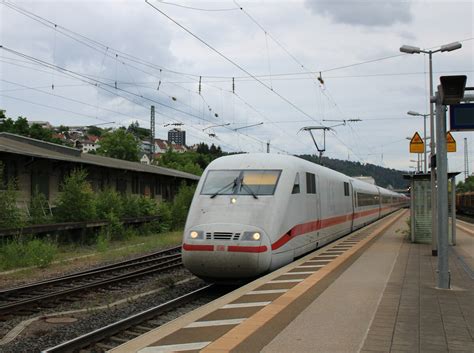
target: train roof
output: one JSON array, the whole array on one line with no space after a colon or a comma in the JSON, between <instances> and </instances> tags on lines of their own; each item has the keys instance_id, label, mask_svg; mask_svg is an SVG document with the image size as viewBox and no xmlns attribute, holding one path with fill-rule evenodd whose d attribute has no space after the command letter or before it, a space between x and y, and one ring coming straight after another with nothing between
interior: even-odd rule
<instances>
[{"instance_id":1,"label":"train roof","mask_svg":"<svg viewBox=\"0 0 474 353\"><path fill-rule=\"evenodd\" d=\"M369 192L378 193L379 189L385 195L402 195L395 192L383 188L348 176L344 174L295 156L278 154L260 153L244 153L240 154L230 155L216 159L210 163L207 169L281 169L286 168L305 169L309 169L321 175L326 175L330 174L332 178L339 178L342 180L351 180L353 185L359 190Z\"/></svg>"}]
</instances>

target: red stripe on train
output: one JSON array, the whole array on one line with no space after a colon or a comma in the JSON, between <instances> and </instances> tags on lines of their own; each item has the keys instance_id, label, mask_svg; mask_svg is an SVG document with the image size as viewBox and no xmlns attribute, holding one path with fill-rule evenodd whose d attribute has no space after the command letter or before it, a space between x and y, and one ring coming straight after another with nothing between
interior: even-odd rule
<instances>
[{"instance_id":1,"label":"red stripe on train","mask_svg":"<svg viewBox=\"0 0 474 353\"><path fill-rule=\"evenodd\" d=\"M183 243L182 249L189 251L212 251L214 250L214 246L212 245L189 244Z\"/></svg>"},{"instance_id":2,"label":"red stripe on train","mask_svg":"<svg viewBox=\"0 0 474 353\"><path fill-rule=\"evenodd\" d=\"M267 251L267 246L263 245L264 246L228 246L227 250L230 252L238 252L257 253L261 253Z\"/></svg>"}]
</instances>

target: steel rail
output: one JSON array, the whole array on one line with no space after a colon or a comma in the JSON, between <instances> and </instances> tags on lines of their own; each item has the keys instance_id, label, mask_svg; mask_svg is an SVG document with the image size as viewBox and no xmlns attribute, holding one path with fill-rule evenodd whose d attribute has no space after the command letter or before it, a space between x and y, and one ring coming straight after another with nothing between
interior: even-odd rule
<instances>
[{"instance_id":1,"label":"steel rail","mask_svg":"<svg viewBox=\"0 0 474 353\"><path fill-rule=\"evenodd\" d=\"M21 286L14 287L0 290L0 300L10 295L16 294L22 291L27 291L37 289L46 286L61 284L63 282L70 282L70 281L88 277L93 275L104 274L129 267L134 266L144 265L151 262L158 261L172 255L164 255L166 254L180 251L181 246L174 247L136 258L108 265L102 266L79 272L74 273L45 280L26 284Z\"/></svg>"},{"instance_id":2,"label":"steel rail","mask_svg":"<svg viewBox=\"0 0 474 353\"><path fill-rule=\"evenodd\" d=\"M5 314L18 309L31 307L33 304L70 295L70 294L105 286L125 281L134 279L152 274L158 271L164 271L182 266L181 255L177 254L174 259L171 259L159 264L154 265L146 268L137 270L111 278L101 280L77 286L72 288L59 290L54 292L36 296L32 298L28 298L2 305L0 305L0 314Z\"/></svg>"},{"instance_id":3,"label":"steel rail","mask_svg":"<svg viewBox=\"0 0 474 353\"><path fill-rule=\"evenodd\" d=\"M211 284L186 294L167 302L134 315L93 331L68 341L62 343L54 347L48 348L42 351L42 353L53 353L70 352L85 348L86 347L124 331L135 325L138 325L159 315L175 307L200 297L215 285Z\"/></svg>"}]
</instances>

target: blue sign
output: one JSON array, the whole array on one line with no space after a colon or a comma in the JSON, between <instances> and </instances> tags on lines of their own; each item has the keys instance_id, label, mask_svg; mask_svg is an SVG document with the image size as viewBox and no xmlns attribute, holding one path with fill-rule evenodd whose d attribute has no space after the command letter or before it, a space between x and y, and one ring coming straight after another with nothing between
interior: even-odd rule
<instances>
[{"instance_id":1,"label":"blue sign","mask_svg":"<svg viewBox=\"0 0 474 353\"><path fill-rule=\"evenodd\" d=\"M457 131L474 130L474 103L466 103L462 104L458 104L450 105L450 131Z\"/></svg>"}]
</instances>

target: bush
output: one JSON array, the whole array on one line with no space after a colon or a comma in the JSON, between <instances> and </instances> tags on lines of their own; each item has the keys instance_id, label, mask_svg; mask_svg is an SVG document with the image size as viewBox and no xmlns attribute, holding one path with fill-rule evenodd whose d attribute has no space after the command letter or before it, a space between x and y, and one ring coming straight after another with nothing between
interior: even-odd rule
<instances>
[{"instance_id":1,"label":"bush","mask_svg":"<svg viewBox=\"0 0 474 353\"><path fill-rule=\"evenodd\" d=\"M12 179L7 182L6 186L3 182L3 165L0 161L0 228L17 228L22 227L25 223L24 215L22 211L17 207L17 198L18 194L16 190L16 180Z\"/></svg>"},{"instance_id":2,"label":"bush","mask_svg":"<svg viewBox=\"0 0 474 353\"><path fill-rule=\"evenodd\" d=\"M97 251L101 252L105 252L108 249L110 241L107 231L105 228L102 228L97 238L96 245Z\"/></svg>"},{"instance_id":3,"label":"bush","mask_svg":"<svg viewBox=\"0 0 474 353\"><path fill-rule=\"evenodd\" d=\"M173 217L172 214L171 206L168 202L164 201L159 204L158 209L158 213L160 217L159 224L159 231L162 232L166 232L170 230L171 230Z\"/></svg>"},{"instance_id":4,"label":"bush","mask_svg":"<svg viewBox=\"0 0 474 353\"><path fill-rule=\"evenodd\" d=\"M108 219L109 223L106 227L102 228L107 232L108 238L109 239L114 240L118 240L123 239L124 233L124 229L123 224L118 217L112 213L107 216L107 221Z\"/></svg>"},{"instance_id":5,"label":"bush","mask_svg":"<svg viewBox=\"0 0 474 353\"><path fill-rule=\"evenodd\" d=\"M158 214L158 206L155 200L147 197L139 197L138 201L139 211L139 215L142 216L153 216Z\"/></svg>"},{"instance_id":6,"label":"bush","mask_svg":"<svg viewBox=\"0 0 474 353\"><path fill-rule=\"evenodd\" d=\"M35 189L34 193L33 193L31 201L30 214L30 224L42 224L46 223L51 222L52 218L48 213L49 209L47 205L47 200L44 194Z\"/></svg>"},{"instance_id":7,"label":"bush","mask_svg":"<svg viewBox=\"0 0 474 353\"><path fill-rule=\"evenodd\" d=\"M62 186L63 191L59 196L57 206L55 210L55 219L60 222L81 221L89 221L95 219L96 215L94 195L91 186L87 180L87 171L80 169L76 169L67 177L66 177Z\"/></svg>"},{"instance_id":8,"label":"bush","mask_svg":"<svg viewBox=\"0 0 474 353\"><path fill-rule=\"evenodd\" d=\"M135 195L128 195L122 197L122 206L123 217L139 217L140 215L140 206L139 199L141 198Z\"/></svg>"},{"instance_id":9,"label":"bush","mask_svg":"<svg viewBox=\"0 0 474 353\"><path fill-rule=\"evenodd\" d=\"M187 185L183 182L181 185L179 190L173 202L172 209L173 229L177 229L183 227L186 221L187 216L194 194L195 190L195 186Z\"/></svg>"},{"instance_id":10,"label":"bush","mask_svg":"<svg viewBox=\"0 0 474 353\"><path fill-rule=\"evenodd\" d=\"M102 191L97 195L96 204L96 212L98 219L107 219L111 215L120 218L123 216L123 199L120 194L112 189L107 189Z\"/></svg>"},{"instance_id":11,"label":"bush","mask_svg":"<svg viewBox=\"0 0 474 353\"><path fill-rule=\"evenodd\" d=\"M18 239L9 242L0 249L0 264L3 269L9 269L28 266L47 267L56 258L58 251L57 245L49 240L34 239L25 242Z\"/></svg>"}]
</instances>

